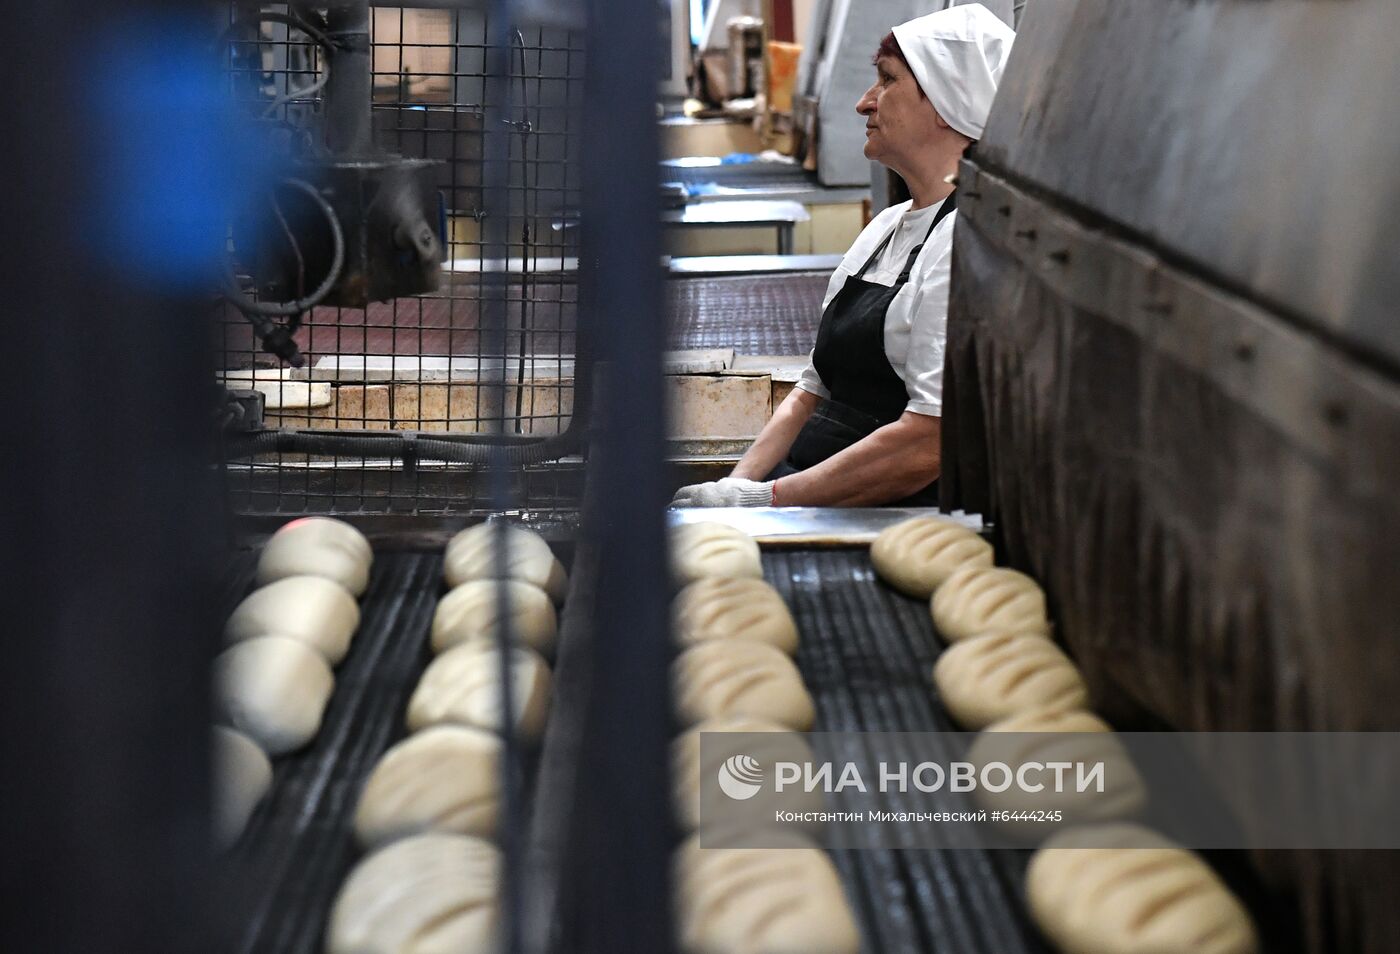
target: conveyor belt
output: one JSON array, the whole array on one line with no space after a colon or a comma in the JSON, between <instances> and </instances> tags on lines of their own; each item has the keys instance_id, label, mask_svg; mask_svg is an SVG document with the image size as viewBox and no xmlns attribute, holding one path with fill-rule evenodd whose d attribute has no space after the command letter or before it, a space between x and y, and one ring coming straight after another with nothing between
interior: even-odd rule
<instances>
[{"instance_id":1,"label":"conveyor belt","mask_svg":"<svg viewBox=\"0 0 1400 954\"><path fill-rule=\"evenodd\" d=\"M674 276L665 283L668 349L734 348L740 354L769 355L807 354L814 342L829 271L761 274L754 276ZM428 295L371 304L366 309L316 308L297 335L298 346L314 360L327 355L474 355L480 352L480 287L470 283L442 295ZM528 315L528 331L523 333L523 350L530 354L571 354L576 347L576 284L555 274L545 274L524 289L515 278L506 291L511 329L518 327L522 310ZM247 350L247 329L241 321L229 321L223 328L225 352ZM512 329L507 341L512 353L522 346L522 334Z\"/></svg>"},{"instance_id":2,"label":"conveyor belt","mask_svg":"<svg viewBox=\"0 0 1400 954\"><path fill-rule=\"evenodd\" d=\"M741 355L806 355L813 347L821 314L821 304L831 275L827 272L804 272L798 273L677 280L666 282L669 311L668 349L732 348Z\"/></svg>"},{"instance_id":3,"label":"conveyor belt","mask_svg":"<svg viewBox=\"0 0 1400 954\"><path fill-rule=\"evenodd\" d=\"M441 553L377 552L369 586L361 601L362 619L348 655L335 672L336 685L318 734L306 750L275 760L273 789L255 813L246 832L229 854L222 898L234 943L226 949L237 954L318 954L327 913L346 873L359 855L351 833L351 820L362 783L383 751L404 733L403 716L407 700L429 658L428 631L440 586ZM250 551L239 558L230 576L227 611L250 589L256 555Z\"/></svg>"},{"instance_id":4,"label":"conveyor belt","mask_svg":"<svg viewBox=\"0 0 1400 954\"><path fill-rule=\"evenodd\" d=\"M936 701L929 674L940 649L925 602L900 595L876 580L865 549L851 550L765 551L764 576L778 588L794 614L803 640L796 658L818 710L814 731L844 732L865 731L947 732L957 731ZM832 853L862 922L867 954L923 954L946 951L961 954L1011 954L1049 951L1026 915L1021 886L1028 851L967 849L837 850Z\"/></svg>"}]
</instances>

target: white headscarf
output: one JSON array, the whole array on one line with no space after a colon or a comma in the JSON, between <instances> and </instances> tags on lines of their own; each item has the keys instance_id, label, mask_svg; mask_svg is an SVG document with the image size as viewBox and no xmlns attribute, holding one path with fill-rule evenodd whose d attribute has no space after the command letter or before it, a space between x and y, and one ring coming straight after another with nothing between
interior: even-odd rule
<instances>
[{"instance_id":1,"label":"white headscarf","mask_svg":"<svg viewBox=\"0 0 1400 954\"><path fill-rule=\"evenodd\" d=\"M893 27L894 35L920 87L939 113L954 129L974 140L980 139L1015 36L1013 30L980 3L955 6Z\"/></svg>"}]
</instances>

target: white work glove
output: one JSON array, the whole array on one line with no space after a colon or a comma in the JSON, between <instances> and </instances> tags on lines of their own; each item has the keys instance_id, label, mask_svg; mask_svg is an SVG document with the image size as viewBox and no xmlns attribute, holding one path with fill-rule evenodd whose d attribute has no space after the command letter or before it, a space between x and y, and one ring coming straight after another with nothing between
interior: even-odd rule
<instances>
[{"instance_id":1,"label":"white work glove","mask_svg":"<svg viewBox=\"0 0 1400 954\"><path fill-rule=\"evenodd\" d=\"M716 481L685 486L678 490L669 507L674 508L697 507L767 507L773 505L773 481L763 482L731 477Z\"/></svg>"}]
</instances>

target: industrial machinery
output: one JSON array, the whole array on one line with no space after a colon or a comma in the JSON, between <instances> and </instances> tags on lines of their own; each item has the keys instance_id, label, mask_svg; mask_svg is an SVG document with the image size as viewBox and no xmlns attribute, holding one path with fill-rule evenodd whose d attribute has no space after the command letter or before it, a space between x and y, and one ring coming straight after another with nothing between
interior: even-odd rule
<instances>
[{"instance_id":1,"label":"industrial machinery","mask_svg":"<svg viewBox=\"0 0 1400 954\"><path fill-rule=\"evenodd\" d=\"M1400 517L1393 494L1400 457L1400 339L1394 319L1398 127L1382 120L1398 69L1385 41L1400 24L1396 6L1376 1L1339 7L1039 0L1030 6L984 137L962 167L945 396L943 504L977 510L996 522L1010 559L1049 583L1067 641L1122 724L1160 724L1187 731L1375 731L1397 727L1400 660L1390 647L1400 604L1385 568L1397 565ZM1400 947L1395 854L1258 852L1251 861L1276 893L1297 900L1300 945L1311 951L1386 952Z\"/></svg>"},{"instance_id":2,"label":"industrial machinery","mask_svg":"<svg viewBox=\"0 0 1400 954\"><path fill-rule=\"evenodd\" d=\"M597 953L671 950L668 577L662 512L669 493L663 351L745 342L755 355L806 350L825 276L716 268L662 282L654 95L640 50L655 42L655 10L640 2L221 5L176 49L171 31L132 35L131 22L189 22L185 3L115 0L83 22L115 49L148 53L99 78L157 75L125 117L176 117L178 66L217 51L222 99L259 118L255 141L291 163L241 192L242 224L220 217L207 288L134 267L52 224L83 219L86 196L120 193L100 150L138 149L143 137L69 125L101 83L69 41L81 5L58 1L31 38L56 64L4 59L7 78L32 84L14 153L19 174L59 161L79 184L37 175L14 199L28 230L7 262L22 395L61 393L34 425L18 420L5 487L20 511L3 536L6 615L26 637L7 640L6 724L27 730L6 747L6 861L18 919L0 935L3 950L319 952L329 904L356 855L349 823L372 763L401 733L404 702L424 664L448 536L488 517L540 530L569 568L550 723L538 751L507 743L503 907L507 951ZM1001 557L1044 580L1063 636L1120 723L1202 728L1392 728L1400 681L1382 626L1393 618L1399 411L1390 293L1396 130L1350 120L1346 96L1394 88L1396 14L1380 0L1322 5L1036 0L985 138L963 166L945 423L945 504L984 514ZM271 792L230 854L207 850L209 669L225 614L248 589L266 532L306 513L334 514L364 529L377 550L359 631L314 744L278 762ZM781 515L756 525L765 573L792 610L803 638L797 658L824 730L949 732L953 725L927 683L938 647L926 606L877 581L863 546L900 512ZM868 952L1047 952L1021 898L1027 851L965 848L834 852ZM1397 950L1391 855L1212 858L1259 918L1268 952ZM1332 106L1345 135L1309 143L1285 138L1300 101ZM1351 221L1322 248L1301 240L1338 207ZM208 323L210 287L225 294Z\"/></svg>"}]
</instances>

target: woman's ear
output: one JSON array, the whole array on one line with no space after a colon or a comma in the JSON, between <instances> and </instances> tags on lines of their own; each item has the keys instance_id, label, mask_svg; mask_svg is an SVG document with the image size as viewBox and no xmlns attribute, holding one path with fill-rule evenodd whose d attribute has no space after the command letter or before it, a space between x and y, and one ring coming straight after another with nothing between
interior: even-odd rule
<instances>
[{"instance_id":1,"label":"woman's ear","mask_svg":"<svg viewBox=\"0 0 1400 954\"><path fill-rule=\"evenodd\" d=\"M941 129L952 129L951 125L939 114L936 108L934 110L935 119L937 127Z\"/></svg>"}]
</instances>

